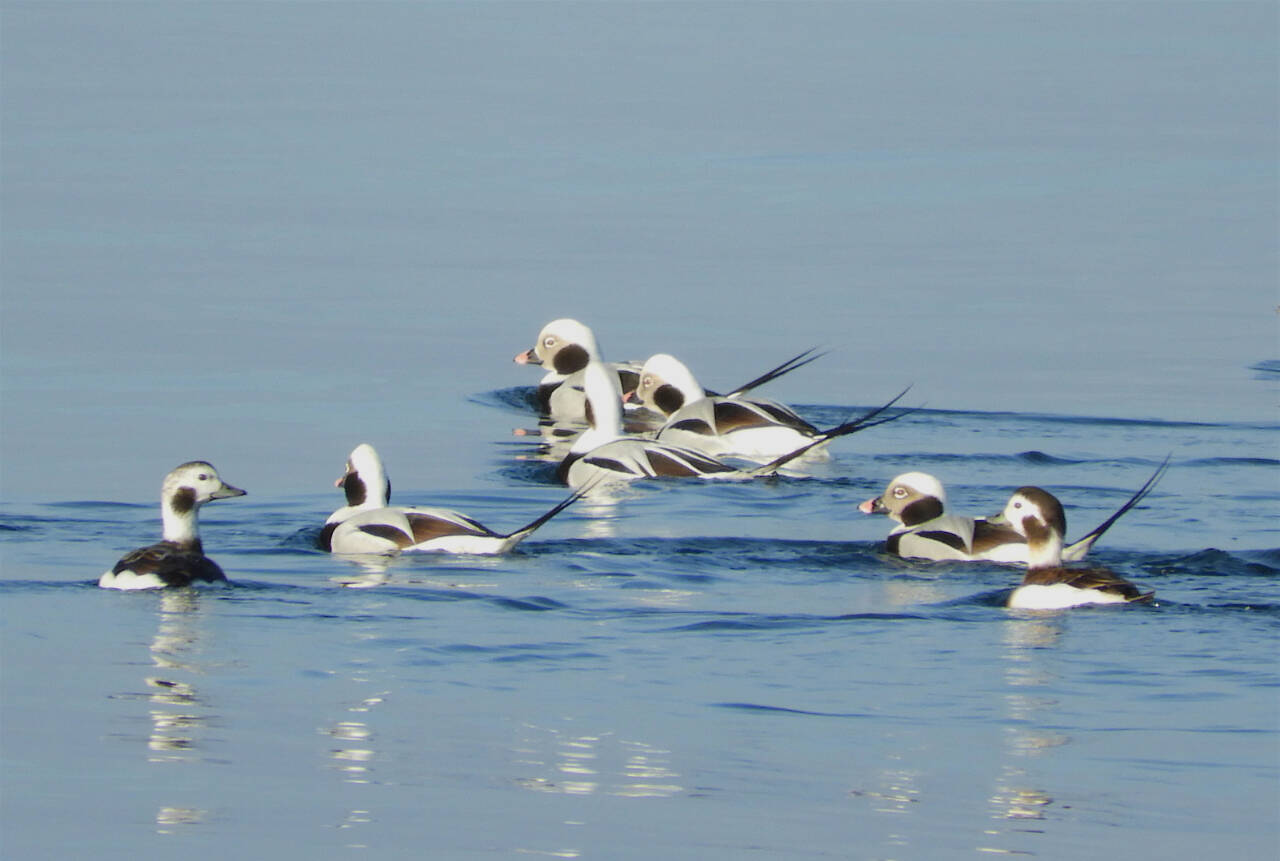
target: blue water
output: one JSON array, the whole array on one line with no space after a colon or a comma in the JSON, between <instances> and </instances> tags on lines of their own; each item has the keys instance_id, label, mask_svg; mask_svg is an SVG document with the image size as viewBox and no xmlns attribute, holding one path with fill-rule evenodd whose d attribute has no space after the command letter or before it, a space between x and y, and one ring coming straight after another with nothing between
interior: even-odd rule
<instances>
[{"instance_id":1,"label":"blue water","mask_svg":"<svg viewBox=\"0 0 1280 861\"><path fill-rule=\"evenodd\" d=\"M1067 4L125 4L5 2L0 8L0 287L0 781L0 853L7 857L250 857L941 858L1017 852L1045 857L1268 857L1280 836L1277 364L1277 11L1271 3ZM811 475L740 484L656 483L574 506L504 559L413 557L370 569L314 551L309 540L340 499L332 484L355 443L372 441L386 458L398 502L454 506L501 530L517 527L562 498L523 400L537 373L510 363L550 318L584 319L614 359L673 351L709 386L726 390L810 346L830 352L766 391L828 426L911 385L912 416L840 441ZM937 474L962 512L994 514L1015 486L1040 483L1064 500L1073 537L1105 518L1169 455L1172 466L1153 494L1104 536L1095 558L1158 594L1157 605L1023 616L1001 606L1019 572L999 565L909 564L880 554L888 524L855 508L908 468ZM124 594L97 589L95 579L124 552L158 537L157 488L167 469L202 457L250 495L205 507L201 530L231 589Z\"/></svg>"},{"instance_id":2,"label":"blue water","mask_svg":"<svg viewBox=\"0 0 1280 861\"><path fill-rule=\"evenodd\" d=\"M4 507L5 842L14 858L86 846L107 857L171 850L209 854L226 844L330 857L352 847L395 856L484 857L529 853L568 857L947 857L991 850L1070 858L1098 851L1192 857L1212 846L1241 857L1263 857L1276 839L1277 669L1274 646L1280 618L1273 428L927 411L851 439L811 477L736 484L661 481L569 509L505 559L405 557L371 571L310 548L337 492L221 502L203 509L206 544L236 582L232 589L108 594L91 579L121 550L153 540L155 506L88 501ZM997 511L1008 488L1031 476L1066 499L1074 535L1104 518L1160 461L1131 450L1176 451L1173 466L1153 495L1107 534L1096 558L1158 593L1157 606L1021 615L1001 606L1018 570L997 565L911 564L881 554L884 519L857 514L854 503L878 492L880 480L912 465L951 478L950 495L976 512ZM398 489L401 499L456 505L492 525L513 528L562 496L538 460L515 460L510 443L491 441L504 487L480 492ZM959 456L949 442L957 437L1008 441ZM49 836L49 819L69 805L85 809ZM1048 450L1018 450L1030 438L1054 441ZM492 408L495 431L512 416ZM840 410L808 407L815 419Z\"/></svg>"}]
</instances>

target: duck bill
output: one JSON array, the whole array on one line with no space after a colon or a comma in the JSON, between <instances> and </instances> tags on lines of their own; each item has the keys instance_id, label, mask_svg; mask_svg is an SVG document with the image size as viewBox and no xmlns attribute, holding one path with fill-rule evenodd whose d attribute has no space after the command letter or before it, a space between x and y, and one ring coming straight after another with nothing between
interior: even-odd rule
<instances>
[{"instance_id":1,"label":"duck bill","mask_svg":"<svg viewBox=\"0 0 1280 861\"><path fill-rule=\"evenodd\" d=\"M217 499L228 498L246 495L246 491L227 484L223 483L222 487L210 494L210 499Z\"/></svg>"},{"instance_id":2,"label":"duck bill","mask_svg":"<svg viewBox=\"0 0 1280 861\"><path fill-rule=\"evenodd\" d=\"M865 514L883 514L887 513L887 508L883 505L880 496L863 502L858 506L858 510Z\"/></svg>"},{"instance_id":3,"label":"duck bill","mask_svg":"<svg viewBox=\"0 0 1280 861\"><path fill-rule=\"evenodd\" d=\"M542 361L536 354L533 348L519 354L514 357L513 361L520 364L541 365Z\"/></svg>"}]
</instances>

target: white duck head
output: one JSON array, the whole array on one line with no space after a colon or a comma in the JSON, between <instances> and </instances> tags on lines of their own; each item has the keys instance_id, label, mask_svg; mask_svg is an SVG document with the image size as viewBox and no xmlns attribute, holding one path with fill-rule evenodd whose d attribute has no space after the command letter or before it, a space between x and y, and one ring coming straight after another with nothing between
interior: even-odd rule
<instances>
[{"instance_id":1,"label":"white duck head","mask_svg":"<svg viewBox=\"0 0 1280 861\"><path fill-rule=\"evenodd\" d=\"M660 353L649 358L642 367L635 396L643 406L669 416L685 405L706 398L705 392L687 366L671 355Z\"/></svg>"},{"instance_id":2,"label":"white duck head","mask_svg":"<svg viewBox=\"0 0 1280 861\"><path fill-rule=\"evenodd\" d=\"M381 508L387 505L390 498L391 486L380 457L372 445L364 442L353 449L347 460L344 473L335 482L335 487L343 488L349 509L362 510Z\"/></svg>"},{"instance_id":3,"label":"white duck head","mask_svg":"<svg viewBox=\"0 0 1280 861\"><path fill-rule=\"evenodd\" d=\"M550 375L565 377L582 370L592 361L600 361L600 353L594 334L590 328L576 320L562 317L549 323L543 327L533 348L517 355L514 359L517 363L543 365Z\"/></svg>"},{"instance_id":4,"label":"white duck head","mask_svg":"<svg viewBox=\"0 0 1280 861\"><path fill-rule=\"evenodd\" d=\"M197 513L200 506L212 500L245 495L245 491L225 483L212 465L204 461L192 461L180 465L167 474L162 484L162 513L163 535L166 540L182 544L198 540Z\"/></svg>"},{"instance_id":5,"label":"white duck head","mask_svg":"<svg viewBox=\"0 0 1280 861\"><path fill-rule=\"evenodd\" d=\"M874 513L887 514L894 520L907 526L911 526L929 521L945 514L947 499L942 483L932 475L921 472L909 472L897 476L891 480L881 496L864 502L858 508L864 513Z\"/></svg>"},{"instance_id":6,"label":"white duck head","mask_svg":"<svg viewBox=\"0 0 1280 861\"><path fill-rule=\"evenodd\" d=\"M623 438L622 427L622 395L618 376L599 361L591 361L584 370L583 382L586 399L586 419L589 426L575 441L570 451L575 454L582 454L608 442Z\"/></svg>"}]
</instances>

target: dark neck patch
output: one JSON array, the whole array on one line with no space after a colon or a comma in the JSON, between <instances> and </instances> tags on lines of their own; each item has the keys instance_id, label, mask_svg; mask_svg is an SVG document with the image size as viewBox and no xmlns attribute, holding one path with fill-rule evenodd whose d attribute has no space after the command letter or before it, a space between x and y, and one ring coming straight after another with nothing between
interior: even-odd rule
<instances>
[{"instance_id":1,"label":"dark neck patch","mask_svg":"<svg viewBox=\"0 0 1280 861\"><path fill-rule=\"evenodd\" d=\"M174 494L171 501L171 507L176 513L183 514L189 513L195 509L196 505L196 493L193 488L184 486L178 489Z\"/></svg>"},{"instance_id":2,"label":"dark neck patch","mask_svg":"<svg viewBox=\"0 0 1280 861\"><path fill-rule=\"evenodd\" d=\"M549 414L551 411L551 397L561 383L555 383L541 384L536 391L536 398L539 411L543 414Z\"/></svg>"},{"instance_id":3,"label":"dark neck patch","mask_svg":"<svg viewBox=\"0 0 1280 861\"><path fill-rule=\"evenodd\" d=\"M1027 517L1022 520L1022 525L1026 535L1028 544L1038 544L1042 545L1048 542L1052 534L1052 530L1045 524L1037 518L1031 517Z\"/></svg>"},{"instance_id":4,"label":"dark neck patch","mask_svg":"<svg viewBox=\"0 0 1280 861\"><path fill-rule=\"evenodd\" d=\"M1051 494L1038 487L1030 486L1025 486L1018 489L1015 494L1023 496L1040 510L1046 524L1056 528L1060 536L1065 538L1067 527L1066 515L1059 500Z\"/></svg>"},{"instance_id":5,"label":"dark neck patch","mask_svg":"<svg viewBox=\"0 0 1280 861\"><path fill-rule=\"evenodd\" d=\"M558 479L563 483L568 484L568 476L571 466L583 457L583 453L578 453L570 452L562 461L558 467L556 473Z\"/></svg>"},{"instance_id":6,"label":"dark neck patch","mask_svg":"<svg viewBox=\"0 0 1280 861\"><path fill-rule=\"evenodd\" d=\"M670 415L682 407L685 401L683 393L677 388L669 384L664 384L654 391L653 399L656 406L666 415Z\"/></svg>"},{"instance_id":7,"label":"dark neck patch","mask_svg":"<svg viewBox=\"0 0 1280 861\"><path fill-rule=\"evenodd\" d=\"M367 488L363 480L355 473L349 473L344 477L343 486L348 506L358 506L364 503L367 498Z\"/></svg>"},{"instance_id":8,"label":"dark neck patch","mask_svg":"<svg viewBox=\"0 0 1280 861\"><path fill-rule=\"evenodd\" d=\"M908 526L912 526L930 521L943 515L944 509L940 500L931 496L915 500L904 508L901 514L902 522Z\"/></svg>"},{"instance_id":9,"label":"dark neck patch","mask_svg":"<svg viewBox=\"0 0 1280 861\"><path fill-rule=\"evenodd\" d=\"M590 360L590 355L584 347L576 344L572 344L565 347L555 354L553 361L554 370L559 374L568 375L585 369Z\"/></svg>"},{"instance_id":10,"label":"dark neck patch","mask_svg":"<svg viewBox=\"0 0 1280 861\"><path fill-rule=\"evenodd\" d=\"M331 538L339 523L329 523L324 525L316 540L316 546L320 549L326 551L331 551Z\"/></svg>"}]
</instances>

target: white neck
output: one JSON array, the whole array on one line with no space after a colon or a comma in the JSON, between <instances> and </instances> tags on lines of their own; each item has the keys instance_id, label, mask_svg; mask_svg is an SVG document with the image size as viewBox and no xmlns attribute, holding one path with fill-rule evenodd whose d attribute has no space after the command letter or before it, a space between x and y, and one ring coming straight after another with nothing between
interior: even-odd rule
<instances>
[{"instance_id":1,"label":"white neck","mask_svg":"<svg viewBox=\"0 0 1280 861\"><path fill-rule=\"evenodd\" d=\"M1062 553L1063 545L1061 536L1057 535L1055 531L1050 530L1048 537L1040 538L1035 541L1028 541L1028 568L1059 567L1062 563Z\"/></svg>"},{"instance_id":2,"label":"white neck","mask_svg":"<svg viewBox=\"0 0 1280 861\"><path fill-rule=\"evenodd\" d=\"M359 474L361 480L365 482L366 496L364 502L357 506L357 510L369 510L386 507L389 501L387 494L387 479L380 463L375 468L363 467Z\"/></svg>"},{"instance_id":3,"label":"white neck","mask_svg":"<svg viewBox=\"0 0 1280 861\"><path fill-rule=\"evenodd\" d=\"M617 374L598 361L592 361L584 371L584 388L592 419L591 426L578 437L571 449L572 453L581 454L607 442L622 438L622 407L620 387Z\"/></svg>"},{"instance_id":4,"label":"white neck","mask_svg":"<svg viewBox=\"0 0 1280 861\"><path fill-rule=\"evenodd\" d=\"M619 439L623 437L620 431L611 432L605 429L596 427L585 430L574 442L570 450L572 454L583 454L609 442Z\"/></svg>"},{"instance_id":5,"label":"white neck","mask_svg":"<svg viewBox=\"0 0 1280 861\"><path fill-rule=\"evenodd\" d=\"M162 502L162 532L164 540L184 544L198 540L197 512L198 506L186 512L179 512L173 509L171 498L165 498Z\"/></svg>"}]
</instances>

